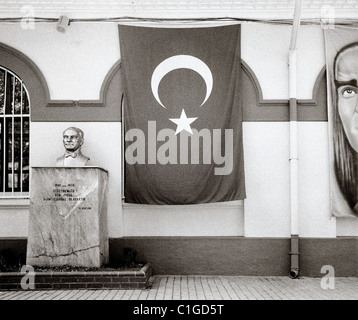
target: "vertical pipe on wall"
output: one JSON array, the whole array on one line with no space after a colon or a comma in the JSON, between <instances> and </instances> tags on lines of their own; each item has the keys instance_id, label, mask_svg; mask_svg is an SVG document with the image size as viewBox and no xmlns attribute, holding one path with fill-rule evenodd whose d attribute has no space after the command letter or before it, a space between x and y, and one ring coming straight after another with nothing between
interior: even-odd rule
<instances>
[{"instance_id":1,"label":"vertical pipe on wall","mask_svg":"<svg viewBox=\"0 0 358 320\"><path fill-rule=\"evenodd\" d=\"M2 172L3 176L3 196L5 196L6 189L6 185L7 165L8 167L7 160L7 153L6 146L4 151L3 149L3 160L2 158L3 164ZM6 70L5 71L4 91L4 99L3 114L6 115L6 102L8 98L7 95L8 78L8 74ZM4 127L2 128L3 132L3 141L6 143L3 145L6 145L7 139L7 120L5 116L3 120L3 125Z\"/></svg>"},{"instance_id":2,"label":"vertical pipe on wall","mask_svg":"<svg viewBox=\"0 0 358 320\"><path fill-rule=\"evenodd\" d=\"M289 79L289 103L290 125L290 154L289 158L290 164L290 204L291 226L291 246L290 255L291 259L290 278L296 278L299 273L299 217L298 194L298 150L297 113L297 96L296 87L297 79L296 68L297 64L296 59L296 46L297 38L300 22L302 0L296 0L295 5L295 9L288 57Z\"/></svg>"}]
</instances>

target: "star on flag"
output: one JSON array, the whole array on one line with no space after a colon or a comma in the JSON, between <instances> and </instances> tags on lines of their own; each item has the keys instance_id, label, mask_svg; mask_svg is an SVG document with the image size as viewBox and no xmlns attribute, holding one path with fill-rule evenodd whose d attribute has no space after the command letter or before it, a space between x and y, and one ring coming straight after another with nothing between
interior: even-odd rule
<instances>
[{"instance_id":1,"label":"star on flag","mask_svg":"<svg viewBox=\"0 0 358 320\"><path fill-rule=\"evenodd\" d=\"M169 120L176 124L177 124L177 128L175 134L176 135L182 131L184 130L190 133L191 134L193 134L190 124L194 122L197 118L198 117L192 118L187 118L187 117L185 112L183 108L181 114L180 118L176 118L170 119Z\"/></svg>"}]
</instances>

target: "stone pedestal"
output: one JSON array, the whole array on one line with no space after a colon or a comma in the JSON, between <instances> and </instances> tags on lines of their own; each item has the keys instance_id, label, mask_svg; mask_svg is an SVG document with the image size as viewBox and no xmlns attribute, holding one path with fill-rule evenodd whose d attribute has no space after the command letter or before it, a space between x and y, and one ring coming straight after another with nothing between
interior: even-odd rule
<instances>
[{"instance_id":1,"label":"stone pedestal","mask_svg":"<svg viewBox=\"0 0 358 320\"><path fill-rule=\"evenodd\" d=\"M32 167L29 226L26 264L34 266L61 266L65 265L73 266L99 267L108 261L107 205L106 201L108 172L98 167Z\"/></svg>"}]
</instances>

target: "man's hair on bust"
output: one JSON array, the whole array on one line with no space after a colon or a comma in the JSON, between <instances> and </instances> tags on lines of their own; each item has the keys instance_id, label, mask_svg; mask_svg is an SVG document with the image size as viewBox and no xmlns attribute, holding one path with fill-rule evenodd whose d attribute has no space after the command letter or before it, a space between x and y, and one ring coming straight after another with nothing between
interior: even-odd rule
<instances>
[{"instance_id":1,"label":"man's hair on bust","mask_svg":"<svg viewBox=\"0 0 358 320\"><path fill-rule=\"evenodd\" d=\"M76 131L78 135L79 135L82 140L84 139L84 132L80 129L76 127L70 127L68 128L63 131L63 135L64 135L66 131L71 130Z\"/></svg>"}]
</instances>

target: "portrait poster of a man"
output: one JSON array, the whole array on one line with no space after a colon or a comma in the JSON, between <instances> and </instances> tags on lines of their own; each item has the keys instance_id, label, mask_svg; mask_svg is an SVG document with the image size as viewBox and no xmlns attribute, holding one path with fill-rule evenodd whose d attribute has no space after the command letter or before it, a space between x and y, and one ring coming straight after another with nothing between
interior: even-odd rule
<instances>
[{"instance_id":1,"label":"portrait poster of a man","mask_svg":"<svg viewBox=\"0 0 358 320\"><path fill-rule=\"evenodd\" d=\"M325 30L327 75L329 136L330 141L330 171L331 183L330 187L331 207L332 214L337 217L347 217L358 216L358 28L340 28L336 27L333 29Z\"/></svg>"}]
</instances>

